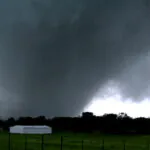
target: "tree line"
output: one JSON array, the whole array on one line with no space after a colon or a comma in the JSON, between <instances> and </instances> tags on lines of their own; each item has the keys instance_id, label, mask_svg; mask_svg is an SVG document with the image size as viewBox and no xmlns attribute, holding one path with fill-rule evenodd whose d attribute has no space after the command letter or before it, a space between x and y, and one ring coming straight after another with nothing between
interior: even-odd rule
<instances>
[{"instance_id":1,"label":"tree line","mask_svg":"<svg viewBox=\"0 0 150 150\"><path fill-rule=\"evenodd\" d=\"M10 126L19 125L47 125L51 127L52 127L53 132L86 132L91 133L95 132L111 134L150 134L150 118L146 118L142 117L138 118L132 118L125 113L113 114L105 114L102 116L96 116L92 114L94 113L88 112L84 112L83 111L82 116L76 117L61 117L47 118L43 116L35 117L21 117L17 119L11 118L10 118L6 120L0 120L0 125L1 129L6 130L8 131Z\"/></svg>"}]
</instances>

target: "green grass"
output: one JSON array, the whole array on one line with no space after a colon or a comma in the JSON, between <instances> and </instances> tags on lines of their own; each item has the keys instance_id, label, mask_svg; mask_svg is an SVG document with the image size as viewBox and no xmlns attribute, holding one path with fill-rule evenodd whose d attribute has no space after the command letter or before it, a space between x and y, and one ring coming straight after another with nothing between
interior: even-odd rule
<instances>
[{"instance_id":1,"label":"green grass","mask_svg":"<svg viewBox=\"0 0 150 150\"><path fill-rule=\"evenodd\" d=\"M149 150L150 138L150 136L128 136L110 135L90 134L83 134L59 133L60 134L45 135L44 138L44 150L60 150L61 136L63 136L63 150L82 150L82 139L83 141L83 150L101 150L102 148L102 142L104 138L104 149L107 150L124 150L124 146L123 143L124 139L126 141L125 148L127 150ZM25 150L25 136L23 135L11 135L11 150ZM39 135L28 135L27 138L27 150L41 150L41 136ZM8 142L9 144L8 137L8 133L1 133L0 136L0 150L8 150Z\"/></svg>"}]
</instances>

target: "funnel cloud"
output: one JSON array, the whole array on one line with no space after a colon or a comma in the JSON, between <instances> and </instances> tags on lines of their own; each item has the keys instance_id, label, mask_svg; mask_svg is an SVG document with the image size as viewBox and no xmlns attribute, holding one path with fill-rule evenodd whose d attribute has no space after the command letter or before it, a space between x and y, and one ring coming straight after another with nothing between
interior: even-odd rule
<instances>
[{"instance_id":1,"label":"funnel cloud","mask_svg":"<svg viewBox=\"0 0 150 150\"><path fill-rule=\"evenodd\" d=\"M118 81L124 96L135 98L143 93L140 87L134 90L136 86L136 81L131 85L131 81L127 79L132 73L132 65L134 69L140 63L141 59L148 55L150 42L150 6L149 0L92 0L47 0L26 0L22 1L18 0L0 0L0 32L0 94L1 110L0 115L4 117L9 116L27 115L34 116L40 115L51 116L71 116L79 114L90 101L97 91L101 87L110 80ZM142 88L146 88L147 83L146 78L142 77L142 72L138 70L138 80L143 84Z\"/></svg>"}]
</instances>

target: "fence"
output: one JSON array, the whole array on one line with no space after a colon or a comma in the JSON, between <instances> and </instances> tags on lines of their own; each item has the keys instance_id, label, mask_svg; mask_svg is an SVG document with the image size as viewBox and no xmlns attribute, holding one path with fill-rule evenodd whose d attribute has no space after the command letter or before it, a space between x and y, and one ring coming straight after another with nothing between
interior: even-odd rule
<instances>
[{"instance_id":1,"label":"fence","mask_svg":"<svg viewBox=\"0 0 150 150\"><path fill-rule=\"evenodd\" d=\"M71 136L50 135L15 135L7 134L3 135L3 133L0 137L0 149L5 150L129 150L133 149L140 150L150 150L150 144L149 140L145 141L145 140L141 138L142 140L141 142L139 138L138 140L130 139L129 141L120 139L116 140L117 139L113 140L113 137L105 138L107 139L101 138L91 138L87 137Z\"/></svg>"}]
</instances>

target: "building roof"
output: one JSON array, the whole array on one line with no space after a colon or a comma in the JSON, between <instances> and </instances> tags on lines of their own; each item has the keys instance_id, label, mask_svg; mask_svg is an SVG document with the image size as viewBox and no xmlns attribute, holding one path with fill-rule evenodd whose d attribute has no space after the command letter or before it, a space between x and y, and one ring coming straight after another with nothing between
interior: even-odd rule
<instances>
[{"instance_id":1,"label":"building roof","mask_svg":"<svg viewBox=\"0 0 150 150\"><path fill-rule=\"evenodd\" d=\"M30 126L28 125L16 125L11 127L25 128L51 128L49 126L43 125L39 125L41 126L37 125Z\"/></svg>"}]
</instances>

